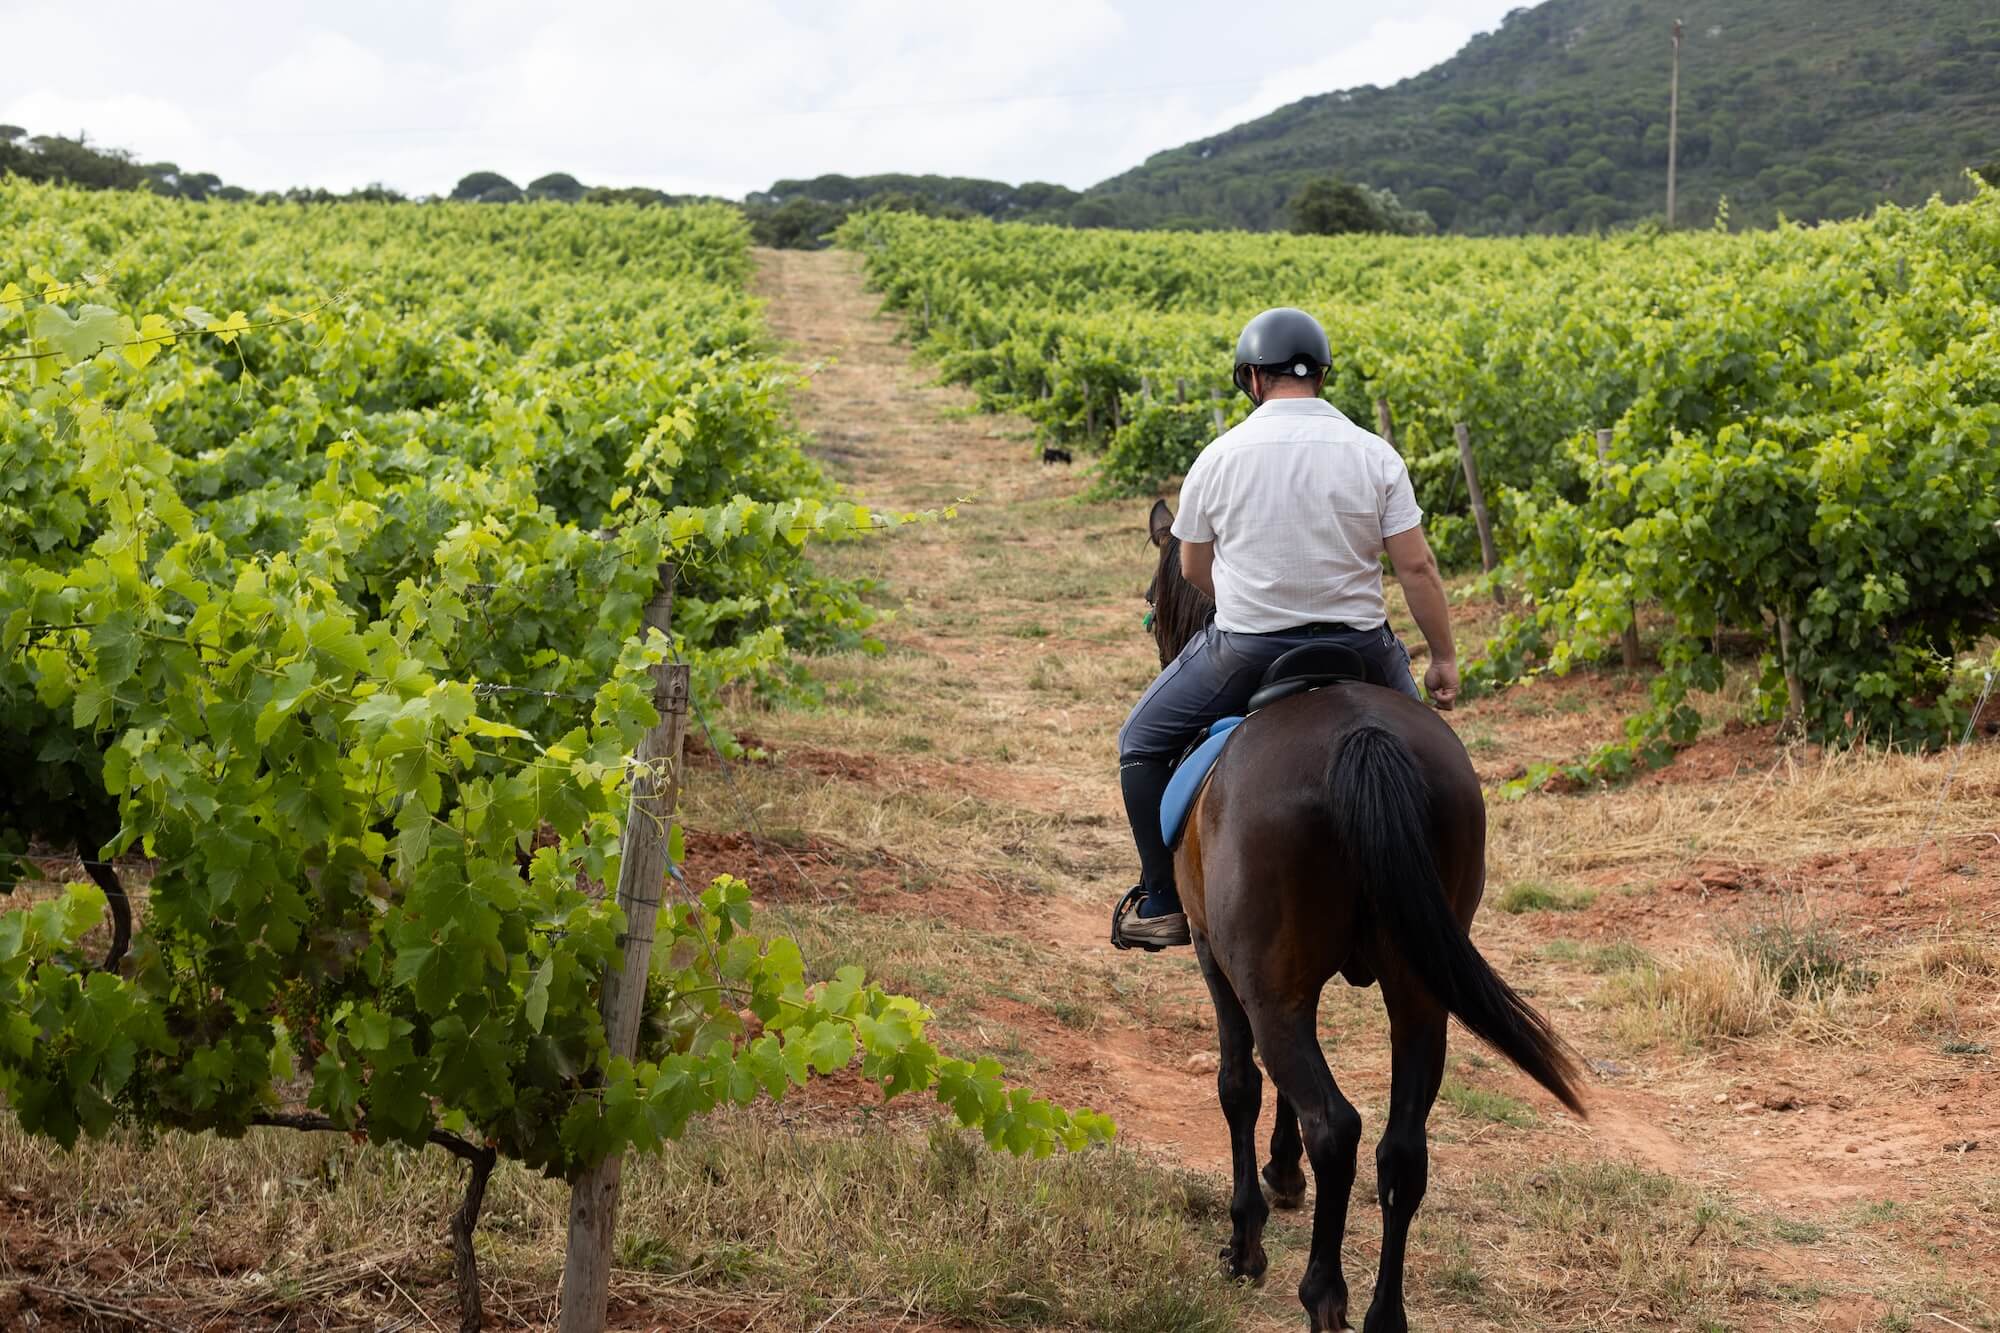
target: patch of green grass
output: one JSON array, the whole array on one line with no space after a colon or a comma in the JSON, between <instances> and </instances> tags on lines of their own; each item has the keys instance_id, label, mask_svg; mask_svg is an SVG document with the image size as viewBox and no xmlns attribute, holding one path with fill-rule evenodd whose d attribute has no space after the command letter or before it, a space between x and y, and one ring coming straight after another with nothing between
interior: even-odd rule
<instances>
[{"instance_id":1,"label":"patch of green grass","mask_svg":"<svg viewBox=\"0 0 2000 1333\"><path fill-rule=\"evenodd\" d=\"M1490 754L1503 749L1503 743L1489 731L1483 728L1469 727L1460 733L1461 742L1469 754Z\"/></svg>"},{"instance_id":2,"label":"patch of green grass","mask_svg":"<svg viewBox=\"0 0 2000 1333\"><path fill-rule=\"evenodd\" d=\"M1100 1023L1100 1014L1095 1006L1067 999L1058 998L1050 1001L1048 1009L1064 1026L1080 1032L1093 1031Z\"/></svg>"},{"instance_id":3,"label":"patch of green grass","mask_svg":"<svg viewBox=\"0 0 2000 1333\"><path fill-rule=\"evenodd\" d=\"M1781 1217L1772 1220L1772 1232L1778 1239L1795 1244L1810 1244L1823 1240L1827 1234L1824 1227L1811 1222Z\"/></svg>"},{"instance_id":4,"label":"patch of green grass","mask_svg":"<svg viewBox=\"0 0 2000 1333\"><path fill-rule=\"evenodd\" d=\"M1583 944L1569 939L1556 939L1545 943L1540 955L1549 961L1580 964L1597 974L1609 974L1642 968L1651 965L1653 960L1646 952L1628 941L1619 941L1607 944Z\"/></svg>"},{"instance_id":5,"label":"patch of green grass","mask_svg":"<svg viewBox=\"0 0 2000 1333\"><path fill-rule=\"evenodd\" d=\"M1853 958L1844 938L1831 927L1812 915L1796 916L1789 911L1773 919L1756 922L1729 935L1730 947L1763 970L1786 1000L1823 995L1838 989L1859 990L1872 986L1874 977Z\"/></svg>"},{"instance_id":6,"label":"patch of green grass","mask_svg":"<svg viewBox=\"0 0 2000 1333\"><path fill-rule=\"evenodd\" d=\"M1049 637L1052 632L1048 627L1037 622L1032 622L1025 625L1015 627L1011 632L1014 636L1029 639L1040 639Z\"/></svg>"},{"instance_id":7,"label":"patch of green grass","mask_svg":"<svg viewBox=\"0 0 2000 1333\"><path fill-rule=\"evenodd\" d=\"M904 734L896 738L895 744L898 749L905 752L920 753L929 752L935 750L935 743L931 737L919 734Z\"/></svg>"},{"instance_id":8,"label":"patch of green grass","mask_svg":"<svg viewBox=\"0 0 2000 1333\"><path fill-rule=\"evenodd\" d=\"M1494 902L1497 909L1510 914L1519 914L1531 911L1575 911L1589 906L1597 896L1595 891L1533 881L1522 881L1509 885Z\"/></svg>"},{"instance_id":9,"label":"patch of green grass","mask_svg":"<svg viewBox=\"0 0 2000 1333\"><path fill-rule=\"evenodd\" d=\"M1432 1280L1436 1287L1462 1299L1474 1299L1482 1293L1484 1285L1483 1278L1467 1258L1455 1257L1436 1272Z\"/></svg>"},{"instance_id":10,"label":"patch of green grass","mask_svg":"<svg viewBox=\"0 0 2000 1333\"><path fill-rule=\"evenodd\" d=\"M1026 681L1029 688L1039 691L1062 691L1074 697L1080 697L1081 691L1071 676L1068 665L1062 658L1050 656L1038 659L1030 669Z\"/></svg>"},{"instance_id":11,"label":"patch of green grass","mask_svg":"<svg viewBox=\"0 0 2000 1333\"><path fill-rule=\"evenodd\" d=\"M1504 1093L1463 1083L1454 1078L1446 1078L1440 1090L1440 1098L1451 1108L1468 1117L1518 1128L1531 1127L1535 1122L1534 1112L1527 1104Z\"/></svg>"},{"instance_id":12,"label":"patch of green grass","mask_svg":"<svg viewBox=\"0 0 2000 1333\"><path fill-rule=\"evenodd\" d=\"M1901 1206L1894 1201L1882 1200L1860 1205L1854 1211L1854 1219L1860 1225L1866 1226L1885 1224L1899 1219L1901 1215Z\"/></svg>"}]
</instances>

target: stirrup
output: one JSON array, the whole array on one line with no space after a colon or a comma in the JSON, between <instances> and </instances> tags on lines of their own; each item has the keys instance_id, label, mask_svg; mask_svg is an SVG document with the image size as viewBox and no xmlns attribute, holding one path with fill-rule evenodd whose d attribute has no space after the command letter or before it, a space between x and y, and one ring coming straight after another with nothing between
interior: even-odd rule
<instances>
[{"instance_id":1,"label":"stirrup","mask_svg":"<svg viewBox=\"0 0 2000 1333\"><path fill-rule=\"evenodd\" d=\"M1147 889L1143 883L1132 888L1121 900L1114 909L1111 928L1110 941L1114 949L1125 950L1136 948L1149 952L1159 952L1164 946L1129 941L1124 938L1123 924L1125 919L1147 895Z\"/></svg>"}]
</instances>

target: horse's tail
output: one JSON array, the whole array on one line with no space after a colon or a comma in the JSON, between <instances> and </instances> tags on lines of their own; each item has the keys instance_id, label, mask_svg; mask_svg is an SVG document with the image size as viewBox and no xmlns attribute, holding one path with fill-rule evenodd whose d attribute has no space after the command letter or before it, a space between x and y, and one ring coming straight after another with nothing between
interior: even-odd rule
<instances>
[{"instance_id":1,"label":"horse's tail","mask_svg":"<svg viewBox=\"0 0 2000 1333\"><path fill-rule=\"evenodd\" d=\"M1371 724L1358 727L1341 743L1326 772L1326 802L1340 849L1387 943L1448 1012L1573 1110L1582 1113L1575 1057L1544 1017L1500 978L1473 945L1448 904L1433 855L1429 790L1408 746L1389 729Z\"/></svg>"}]
</instances>

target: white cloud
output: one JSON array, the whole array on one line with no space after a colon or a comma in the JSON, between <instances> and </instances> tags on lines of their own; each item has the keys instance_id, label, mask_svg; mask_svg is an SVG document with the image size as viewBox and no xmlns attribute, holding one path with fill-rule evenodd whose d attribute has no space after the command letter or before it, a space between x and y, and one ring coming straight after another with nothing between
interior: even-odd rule
<instances>
[{"instance_id":1,"label":"white cloud","mask_svg":"<svg viewBox=\"0 0 2000 1333\"><path fill-rule=\"evenodd\" d=\"M1030 0L972 7L906 0L857 0L831 5L795 0L596 0L553 6L528 0L349 0L341 6L274 0L205 20L136 0L103 0L88 8L56 0L0 0L0 26L13 50L92 51L90 61L14 61L0 117L39 132L76 132L260 189L308 183L343 189L379 179L410 192L442 192L467 170L497 169L520 181L561 169L588 181L740 195L781 177L897 171L1054 180L1082 188L1165 150L1310 94L1365 82L1389 83L1445 58L1479 26L1496 22L1511 0L1409 0L1387 18L1356 5L1336 5L1331 37L1315 35L1309 59L1293 59L1269 23L1191 0L1140 6L1130 0ZM1341 27L1342 9L1364 16Z\"/></svg>"},{"instance_id":2,"label":"white cloud","mask_svg":"<svg viewBox=\"0 0 2000 1333\"><path fill-rule=\"evenodd\" d=\"M1459 50L1480 28L1449 12L1379 18L1357 39L1308 62L1282 68L1263 80L1252 95L1213 114L1207 133L1216 133L1308 96L1369 85L1386 86L1438 64Z\"/></svg>"}]
</instances>

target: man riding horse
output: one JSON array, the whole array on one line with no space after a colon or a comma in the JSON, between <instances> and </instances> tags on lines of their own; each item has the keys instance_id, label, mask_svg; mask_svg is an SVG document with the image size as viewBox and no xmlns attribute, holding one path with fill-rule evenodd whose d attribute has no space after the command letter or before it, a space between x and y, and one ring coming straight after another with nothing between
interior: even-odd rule
<instances>
[{"instance_id":1,"label":"man riding horse","mask_svg":"<svg viewBox=\"0 0 2000 1333\"><path fill-rule=\"evenodd\" d=\"M1262 1239L1270 1208L1299 1208L1309 1187L1301 1162L1309 1158L1315 1192L1312 1245L1297 1292L1315 1333L1350 1328L1342 1245L1364 1123L1333 1075L1317 1033L1321 996L1332 977L1380 990L1388 1020L1391 1089L1374 1174L1383 1227L1378 1270L1362 1333L1409 1333L1403 1283L1409 1230L1428 1185L1427 1119L1444 1077L1448 1017L1453 1018L1581 1115L1578 1059L1545 1019L1495 972L1469 938L1485 884L1485 811L1481 784L1456 734L1418 695L1404 650L1387 627L1379 557L1388 554L1431 651L1425 682L1436 709L1450 708L1459 688L1445 597L1404 465L1391 447L1319 399L1331 352L1323 329L1302 311L1283 309L1260 314L1238 341L1236 379L1257 409L1199 456L1184 483L1178 520L1157 504L1150 522L1158 549L1152 626L1163 669L1120 731L1123 788L1145 879L1114 912L1113 943L1152 950L1191 941L1216 1010L1218 1102L1230 1129L1232 1174L1227 1274L1254 1281L1267 1270ZM1259 1171L1256 1137L1266 1073L1278 1094L1268 1160ZM1204 730L1209 733L1169 779L1172 760Z\"/></svg>"},{"instance_id":2,"label":"man riding horse","mask_svg":"<svg viewBox=\"0 0 2000 1333\"><path fill-rule=\"evenodd\" d=\"M1418 699L1407 653L1388 626L1380 557L1387 553L1430 652L1424 683L1435 708L1451 709L1460 686L1444 589L1405 465L1393 446L1350 421L1320 396L1331 361L1329 338L1317 321L1300 309L1277 308L1261 313L1244 328L1236 348L1234 382L1257 406L1247 419L1202 450L1186 476L1171 529L1185 579L1214 601L1212 618L1147 688L1118 734L1122 793L1141 864L1141 880L1114 913L1113 944L1155 951L1191 941L1159 815L1175 759L1216 720L1241 713L1271 663L1299 646L1326 641L1351 648L1393 688ZM1164 507L1158 507L1154 539L1165 546Z\"/></svg>"}]
</instances>

